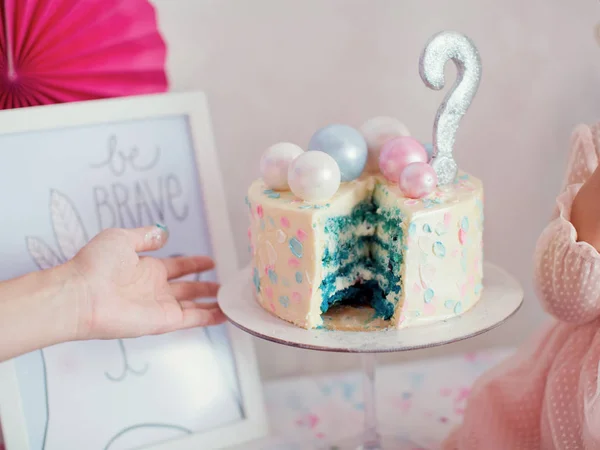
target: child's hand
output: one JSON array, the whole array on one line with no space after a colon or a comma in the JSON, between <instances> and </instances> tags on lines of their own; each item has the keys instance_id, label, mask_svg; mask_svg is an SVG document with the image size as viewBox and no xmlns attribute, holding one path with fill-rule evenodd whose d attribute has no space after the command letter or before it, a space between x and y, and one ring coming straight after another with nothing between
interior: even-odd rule
<instances>
[{"instance_id":1,"label":"child's hand","mask_svg":"<svg viewBox=\"0 0 600 450\"><path fill-rule=\"evenodd\" d=\"M216 297L218 284L210 282L197 282L169 281L185 275L210 270L214 265L209 257L180 257L161 259L138 255L138 253L156 250L164 245L168 235L165 229L159 226L134 229L113 229L102 232L89 242L67 265L83 286L81 296L77 303L78 328L76 334L76 339L107 339L136 337L149 334L158 334L186 328L218 324L224 321L224 316L216 303L195 303L194 299L205 297Z\"/></svg>"}]
</instances>

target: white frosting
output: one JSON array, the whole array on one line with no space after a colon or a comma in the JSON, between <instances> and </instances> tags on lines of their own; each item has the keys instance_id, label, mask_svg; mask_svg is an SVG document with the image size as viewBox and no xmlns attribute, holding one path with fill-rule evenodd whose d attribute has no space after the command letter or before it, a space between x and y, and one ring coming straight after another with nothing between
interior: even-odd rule
<instances>
[{"instance_id":1,"label":"white frosting","mask_svg":"<svg viewBox=\"0 0 600 450\"><path fill-rule=\"evenodd\" d=\"M413 326L454 316L471 308L480 299L482 278L483 190L480 180L461 173L457 183L438 189L425 199L413 200L405 198L397 187L376 176L365 176L358 180L343 184L328 204L317 206L300 201L290 192L272 193L259 179L251 185L248 196L251 221L250 238L256 272L257 298L265 309L301 327L312 328L322 325L321 313L322 293L321 288L322 279L339 268L332 266L323 268L322 261L326 247L332 253L338 240L331 240L325 229L327 219L350 214L355 206L372 198L379 206L379 211L397 216L398 227L402 230L403 238L394 242L381 226L377 230L365 223L339 233L336 238L344 240L376 234L378 240L403 252L403 263L400 269L400 295L390 294L387 298L397 305L390 324L397 327ZM335 278L335 290L342 290L352 286L356 280L349 276ZM370 249L374 257L384 260L390 256L376 245ZM373 279L373 274L357 266L360 277L365 280ZM387 283L386 274L375 274L375 278L385 288ZM350 255L347 262L355 261L361 255L357 254Z\"/></svg>"}]
</instances>

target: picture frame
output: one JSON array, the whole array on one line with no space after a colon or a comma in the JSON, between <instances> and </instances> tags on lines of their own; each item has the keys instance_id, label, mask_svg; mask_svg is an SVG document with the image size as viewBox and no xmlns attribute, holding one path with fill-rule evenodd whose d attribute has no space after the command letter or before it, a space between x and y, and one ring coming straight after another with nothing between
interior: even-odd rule
<instances>
[{"instance_id":1,"label":"picture frame","mask_svg":"<svg viewBox=\"0 0 600 450\"><path fill-rule=\"evenodd\" d=\"M17 190L24 198L15 200L12 212L9 205L5 213L13 219L8 221L10 229L31 228L31 222L38 222L30 212L33 203L40 203L29 198L39 198L40 192L50 191L51 186L36 187L35 179L52 178L52 183L70 184L71 196L63 194L62 201L68 206L70 202L82 208L81 222L87 222L89 228L94 228L94 221L91 217L93 209L87 204L90 194L78 197L84 183L76 184L70 178L92 179L96 177L95 183L101 183L104 175L97 175L98 172L83 173L82 164L67 162L59 167L63 174L54 176L52 171L47 170L37 178L34 174L39 165L55 164L59 156L42 161L45 150L36 147L48 146L47 152L63 153L66 161L79 161L79 154L94 153L97 161L101 152L94 139L85 136L98 136L109 128L120 129L130 139L155 139L164 143L170 150L164 153L169 160L164 165L181 176L179 193L186 192L182 186L189 185L195 175L199 194L195 197L191 193L186 205L190 217L200 217L192 224L186 224L185 220L175 226L175 232L180 228L185 235L180 241L180 248L194 247L195 235L202 235L199 225L203 216L208 236L203 237L211 248L216 264L214 276L220 281L226 280L237 271L238 265L227 208L227 204L213 134L207 99L203 92L185 92L126 97L25 108L0 112L0 150L13 152L7 160L12 164L14 159L21 159L22 163L15 162L15 167L28 167L25 171L34 179L32 187L22 188L31 194L24 194ZM53 430L47 430L56 418L50 413L69 396L65 386L55 388L56 395L48 395L53 391L49 386L49 354L43 354L46 350L40 350L42 356L31 354L0 363L0 421L7 450L55 450L60 446L61 450L80 449L81 442L65 447L65 441L58 439L56 444L48 443L49 435L55 436L78 432L78 423L71 423L71 430L56 424ZM146 442L135 447L150 450L182 450L192 448L226 448L264 437L267 433L267 422L258 367L253 343L250 337L228 323L222 326L220 353L225 347L230 349L224 366L219 362L220 367L228 367L235 376L240 414L240 419L221 424L211 429L196 431L191 429L179 434L174 425L171 430L174 438L169 438L157 428L152 430L155 436L154 440L145 435L140 439L141 428L136 429L137 437L129 434L129 443ZM191 418L203 416L202 408L194 404L192 399L199 399L198 395L191 395L205 382L201 379L205 370L197 367L206 367L206 361L197 361L186 369L183 358L176 358L178 338L166 343L157 340L140 342L145 338L138 338L132 342L105 342L82 342L75 344L60 344L62 351L56 370L65 371L63 360L70 357L66 345L89 345L89 351L79 349L77 354L95 354L94 361L102 359L101 355L107 355L105 361L112 364L112 354L120 348L123 358L125 354L125 345L133 345L138 353L149 358L158 353L162 358L172 351L171 365L157 363L169 377L180 377L191 376L195 370L200 370L197 382L186 380L189 385L189 396L182 392L180 401L182 410L186 407ZM32 261L24 248L24 238L19 242L17 231L13 231L15 236L3 243L0 239L0 249L5 246L4 256L11 259L10 270L0 262L0 281L30 269ZM136 391L143 384L145 390L136 397L143 403L136 411L132 403L130 416L137 414L146 417L153 406L145 404L154 397L163 399L156 401L157 415L161 407L173 407L173 405L161 406L160 401L170 402L171 395L161 394L165 384L146 381L130 385L126 392ZM93 418L103 425L103 417L114 421L114 407L106 406L85 408L86 414L79 410L75 421L82 415ZM127 447L121 434L114 435L111 441L108 433L103 439L109 444L84 445L88 450L114 450ZM86 372L78 378L73 378L79 386L81 380L89 381L88 391L93 392L99 388L92 383L109 383L103 378ZM43 368L45 399L40 393L43 389L39 387L40 381L33 381L35 371L42 373ZM187 333L185 345L191 346L200 341L197 335ZM103 218L97 219L98 233L103 227L120 222L112 215L112 223L102 223ZM45 233L50 227L45 225L34 230L39 233ZM169 241L177 239L170 224L171 233ZM146 215L150 216L152 207L149 200ZM198 351L192 351L193 358L202 353L200 346ZM59 198L53 189L51 202ZM139 218L145 213L138 203ZM185 156L188 145L192 150L192 154ZM46 240L52 240L52 234L50 229ZM78 147L89 147L79 144L90 142L89 149ZM195 205L195 198L200 198L200 206ZM43 420L40 410L47 409ZM123 422L124 429L135 429L135 424L127 428ZM110 351L101 345L112 345ZM19 213L23 214L29 220L21 219ZM56 253L61 254L60 241ZM183 136L183 129L187 129L187 137ZM39 430L45 420L43 433ZM182 364L178 370L170 368ZM29 151L33 153L29 156L23 156ZM111 398L111 393L101 397ZM131 376L127 383L134 383ZM120 443L115 444L115 439L121 439ZM144 152L136 149L137 155ZM28 207L19 206L27 202ZM191 161L195 168L189 168ZM197 248L204 248L201 242ZM106 184L112 183L107 177ZM35 161L27 166L29 160ZM166 182L160 182L163 188ZM210 416L218 416L218 412ZM70 146L77 147L65 149Z\"/></svg>"}]
</instances>

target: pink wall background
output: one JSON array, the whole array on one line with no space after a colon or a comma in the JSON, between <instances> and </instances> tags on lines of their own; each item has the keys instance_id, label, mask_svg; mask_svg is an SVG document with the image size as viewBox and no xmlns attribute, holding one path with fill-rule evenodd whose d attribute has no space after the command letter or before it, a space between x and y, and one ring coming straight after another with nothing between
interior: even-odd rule
<instances>
[{"instance_id":1,"label":"pink wall background","mask_svg":"<svg viewBox=\"0 0 600 450\"><path fill-rule=\"evenodd\" d=\"M486 258L512 270L525 285L527 297L522 311L506 325L479 338L427 352L385 356L381 361L396 361L489 346L518 344L546 318L531 291L531 258L536 239L550 213L563 176L570 132L578 122L592 122L600 118L600 52L592 30L600 18L600 4L593 0L549 1L523 0L401 0L153 0L159 11L159 23L169 45L168 67L173 90L205 89L213 114L217 142L226 178L226 191L241 263L246 263L246 220L243 200L247 186L258 174L258 157L266 147L283 139L306 145L313 131L324 124L341 121L355 126L375 115L393 115L403 120L418 139L429 138L435 111L444 94L426 89L418 74L418 57L429 36L444 28L456 29L469 35L478 45L485 66L480 90L459 131L456 153L461 167L484 179L486 194ZM350 367L357 361L354 357L297 351L257 342L262 368L265 377Z\"/></svg>"}]
</instances>

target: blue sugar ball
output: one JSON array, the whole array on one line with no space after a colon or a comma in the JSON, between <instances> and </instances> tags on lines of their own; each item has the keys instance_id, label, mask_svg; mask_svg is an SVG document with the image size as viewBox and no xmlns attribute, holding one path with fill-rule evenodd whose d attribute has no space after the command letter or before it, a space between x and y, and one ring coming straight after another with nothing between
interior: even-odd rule
<instances>
[{"instance_id":1,"label":"blue sugar ball","mask_svg":"<svg viewBox=\"0 0 600 450\"><path fill-rule=\"evenodd\" d=\"M345 182L353 180L359 177L362 173L366 165L368 154L367 144L363 136L358 130L346 125L335 124L319 129L312 137L308 146L309 151L314 150L321 151L330 155L337 163L339 167L341 175L341 181Z\"/></svg>"}]
</instances>

